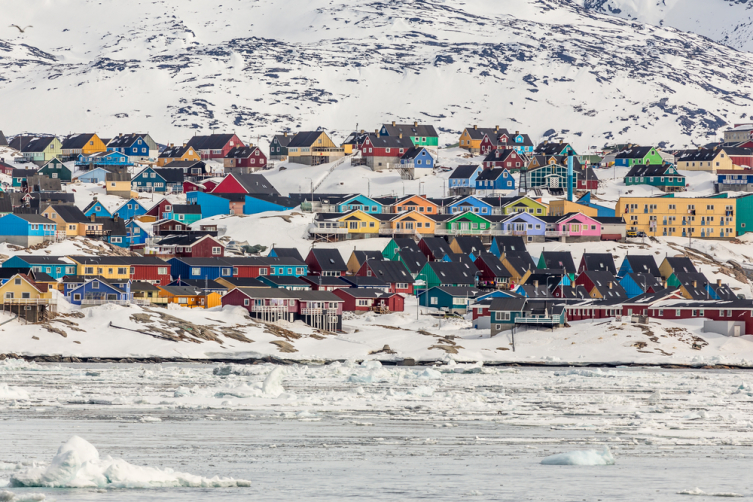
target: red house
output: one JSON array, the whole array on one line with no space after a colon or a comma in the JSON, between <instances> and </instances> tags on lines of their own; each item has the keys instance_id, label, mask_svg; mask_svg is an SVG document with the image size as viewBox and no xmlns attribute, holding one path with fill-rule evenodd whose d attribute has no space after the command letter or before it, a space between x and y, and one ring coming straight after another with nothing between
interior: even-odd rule
<instances>
[{"instance_id":1,"label":"red house","mask_svg":"<svg viewBox=\"0 0 753 502\"><path fill-rule=\"evenodd\" d=\"M183 223L170 219L163 219L165 220L160 220L153 223L153 233L155 236L164 235L168 235L176 233L181 233L186 232L190 230L189 226Z\"/></svg>"},{"instance_id":2,"label":"red house","mask_svg":"<svg viewBox=\"0 0 753 502\"><path fill-rule=\"evenodd\" d=\"M282 320L292 322L299 320L313 327L329 331L340 331L342 327L343 300L331 292L323 291L292 291L281 288L236 288L222 297L222 306L231 305L241 306L248 310L250 316L267 322L274 322Z\"/></svg>"},{"instance_id":3,"label":"red house","mask_svg":"<svg viewBox=\"0 0 753 502\"><path fill-rule=\"evenodd\" d=\"M361 311L394 312L402 312L404 309L404 297L396 293L386 293L370 288L348 288L344 289L336 289L332 293L343 300L343 310L356 312Z\"/></svg>"},{"instance_id":4,"label":"red house","mask_svg":"<svg viewBox=\"0 0 753 502\"><path fill-rule=\"evenodd\" d=\"M267 158L263 152L257 146L248 146L244 147L237 147L230 150L224 158L224 167L227 172L236 168L241 168L252 172L266 167L267 163Z\"/></svg>"},{"instance_id":5,"label":"red house","mask_svg":"<svg viewBox=\"0 0 753 502\"><path fill-rule=\"evenodd\" d=\"M166 262L156 257L142 256L144 257L133 256L123 258L130 264L130 276L131 280L148 282L155 284L167 285L171 282L170 269L170 265Z\"/></svg>"},{"instance_id":6,"label":"red house","mask_svg":"<svg viewBox=\"0 0 753 502\"><path fill-rule=\"evenodd\" d=\"M389 284L389 291L392 293L399 293L407 295L412 295L414 291L414 279L403 263L398 261L366 260L362 265L356 274L357 276L374 277L378 278Z\"/></svg>"},{"instance_id":7,"label":"red house","mask_svg":"<svg viewBox=\"0 0 753 502\"><path fill-rule=\"evenodd\" d=\"M243 142L234 134L214 134L206 136L193 136L186 145L194 148L199 154L202 160L213 159L223 159L232 148L244 146Z\"/></svg>"},{"instance_id":8,"label":"red house","mask_svg":"<svg viewBox=\"0 0 753 502\"><path fill-rule=\"evenodd\" d=\"M575 281L575 285L581 285L590 293L596 286L603 287L610 287L614 287L619 285L619 281L611 272L605 271L584 271L578 275Z\"/></svg>"},{"instance_id":9,"label":"red house","mask_svg":"<svg viewBox=\"0 0 753 502\"><path fill-rule=\"evenodd\" d=\"M183 192L186 193L197 191L201 192L210 191L205 186L205 182L183 181ZM217 185L213 185L212 189L213 187Z\"/></svg>"},{"instance_id":10,"label":"red house","mask_svg":"<svg viewBox=\"0 0 753 502\"><path fill-rule=\"evenodd\" d=\"M497 288L508 288L512 277L510 273L502 264L501 259L490 253L481 253L474 263L481 273L479 277L479 285Z\"/></svg>"},{"instance_id":11,"label":"red house","mask_svg":"<svg viewBox=\"0 0 753 502\"><path fill-rule=\"evenodd\" d=\"M169 235L158 242L156 246L158 249L157 254L163 256L201 258L224 257L225 246L210 235L188 235L177 234L173 235Z\"/></svg>"},{"instance_id":12,"label":"red house","mask_svg":"<svg viewBox=\"0 0 753 502\"><path fill-rule=\"evenodd\" d=\"M210 192L217 194L228 194L232 193L239 194L262 194L281 195L273 186L262 174L246 174L230 173Z\"/></svg>"},{"instance_id":13,"label":"red house","mask_svg":"<svg viewBox=\"0 0 753 502\"><path fill-rule=\"evenodd\" d=\"M156 217L158 221L163 219L163 213L172 211L172 203L164 198L156 204L147 211L146 215L152 216Z\"/></svg>"},{"instance_id":14,"label":"red house","mask_svg":"<svg viewBox=\"0 0 753 502\"><path fill-rule=\"evenodd\" d=\"M740 334L753 334L753 301L740 299L728 300L705 300L697 301L681 299L673 299L655 303L647 311L646 315L652 318L665 319L690 319L697 318L718 321L740 321L745 323L745 332Z\"/></svg>"},{"instance_id":15,"label":"red house","mask_svg":"<svg viewBox=\"0 0 753 502\"><path fill-rule=\"evenodd\" d=\"M4 158L0 158L0 172L7 175L11 176L13 172L13 169L16 169L11 165L6 163Z\"/></svg>"},{"instance_id":16,"label":"red house","mask_svg":"<svg viewBox=\"0 0 753 502\"><path fill-rule=\"evenodd\" d=\"M256 257L225 257L224 261L233 266L232 277L249 278L247 277L255 278L270 275L270 266L268 261L266 258Z\"/></svg>"},{"instance_id":17,"label":"red house","mask_svg":"<svg viewBox=\"0 0 753 502\"><path fill-rule=\"evenodd\" d=\"M512 171L519 170L524 166L525 159L513 149L497 149L490 152L484 159L482 164L485 169L491 169L495 167L505 168L512 172Z\"/></svg>"},{"instance_id":18,"label":"red house","mask_svg":"<svg viewBox=\"0 0 753 502\"><path fill-rule=\"evenodd\" d=\"M347 272L347 267L338 249L312 248L304 261L309 267L309 275L320 275L333 277L344 276Z\"/></svg>"}]
</instances>

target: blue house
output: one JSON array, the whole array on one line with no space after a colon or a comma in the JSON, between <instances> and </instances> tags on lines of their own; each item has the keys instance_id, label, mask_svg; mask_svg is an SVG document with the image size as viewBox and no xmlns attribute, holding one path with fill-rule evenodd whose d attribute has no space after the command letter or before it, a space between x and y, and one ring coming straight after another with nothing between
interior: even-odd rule
<instances>
[{"instance_id":1,"label":"blue house","mask_svg":"<svg viewBox=\"0 0 753 502\"><path fill-rule=\"evenodd\" d=\"M237 200L244 200L244 194L228 194L218 195L196 191L191 192L187 192L186 196L188 204L200 206L202 219L220 215L226 215L230 214L230 203L233 196L237 196Z\"/></svg>"},{"instance_id":2,"label":"blue house","mask_svg":"<svg viewBox=\"0 0 753 502\"><path fill-rule=\"evenodd\" d=\"M475 186L476 190L514 190L516 185L513 177L509 171L505 168L494 168L490 169L484 170L479 174L475 181Z\"/></svg>"},{"instance_id":3,"label":"blue house","mask_svg":"<svg viewBox=\"0 0 753 502\"><path fill-rule=\"evenodd\" d=\"M545 221L529 213L521 212L512 215L500 223L500 229L510 232L511 235L516 235L529 237L540 237L535 240L544 240L547 226ZM526 239L530 241L531 239Z\"/></svg>"},{"instance_id":4,"label":"blue house","mask_svg":"<svg viewBox=\"0 0 753 502\"><path fill-rule=\"evenodd\" d=\"M75 275L76 271L76 265L62 260L62 257L45 255L44 256L28 255L15 255L2 263L2 268L30 268L37 272L42 272L47 274L57 280L69 275Z\"/></svg>"},{"instance_id":5,"label":"blue house","mask_svg":"<svg viewBox=\"0 0 753 502\"><path fill-rule=\"evenodd\" d=\"M527 134L520 134L519 132L515 134L511 134L511 142L506 145L510 147L519 153L530 153L534 151L534 146L532 141Z\"/></svg>"},{"instance_id":6,"label":"blue house","mask_svg":"<svg viewBox=\"0 0 753 502\"><path fill-rule=\"evenodd\" d=\"M576 200L576 203L588 207L597 209L597 217L616 217L615 209L595 204L591 202L591 192L587 191L583 196Z\"/></svg>"},{"instance_id":7,"label":"blue house","mask_svg":"<svg viewBox=\"0 0 753 502\"><path fill-rule=\"evenodd\" d=\"M25 247L27 247L45 242L54 239L56 233L57 227L55 222L39 214L14 214L10 213L0 218L0 242L5 242Z\"/></svg>"},{"instance_id":8,"label":"blue house","mask_svg":"<svg viewBox=\"0 0 753 502\"><path fill-rule=\"evenodd\" d=\"M108 143L107 148L108 152L112 151L121 153L127 155L130 159L137 160L143 158L148 158L150 155L150 147L144 137L139 134L128 134L114 138Z\"/></svg>"},{"instance_id":9,"label":"blue house","mask_svg":"<svg viewBox=\"0 0 753 502\"><path fill-rule=\"evenodd\" d=\"M289 198L274 194L257 194L246 195L243 211L245 215L255 214L272 211L283 211L293 209L299 204Z\"/></svg>"},{"instance_id":10,"label":"blue house","mask_svg":"<svg viewBox=\"0 0 753 502\"><path fill-rule=\"evenodd\" d=\"M84 215L90 218L92 214L98 217L112 217L112 214L106 208L102 203L95 198L83 211Z\"/></svg>"},{"instance_id":11,"label":"blue house","mask_svg":"<svg viewBox=\"0 0 753 502\"><path fill-rule=\"evenodd\" d=\"M141 192L141 191L163 193L167 190L167 184L165 178L159 174L156 170L150 167L147 167L140 172L134 177L132 178L131 185L133 190Z\"/></svg>"},{"instance_id":12,"label":"blue house","mask_svg":"<svg viewBox=\"0 0 753 502\"><path fill-rule=\"evenodd\" d=\"M75 165L80 168L89 167L92 171L96 168L109 167L118 167L125 168L133 165L128 156L122 153L113 151L109 151L107 152L99 152L89 155L80 154L76 160Z\"/></svg>"},{"instance_id":13,"label":"blue house","mask_svg":"<svg viewBox=\"0 0 753 502\"><path fill-rule=\"evenodd\" d=\"M473 193L473 189L477 187L477 180L483 171L483 167L479 165L459 165L453 172L448 180L448 185L450 193L461 194Z\"/></svg>"},{"instance_id":14,"label":"blue house","mask_svg":"<svg viewBox=\"0 0 753 502\"><path fill-rule=\"evenodd\" d=\"M619 282L625 291L629 299L647 292L655 292L663 288L663 283L649 273L627 273Z\"/></svg>"},{"instance_id":15,"label":"blue house","mask_svg":"<svg viewBox=\"0 0 753 502\"><path fill-rule=\"evenodd\" d=\"M465 287L436 286L427 290L423 290L418 293L418 298L420 306L435 308L453 313L464 314L468 310L470 305L476 298L482 294L482 291L476 288Z\"/></svg>"},{"instance_id":16,"label":"blue house","mask_svg":"<svg viewBox=\"0 0 753 502\"><path fill-rule=\"evenodd\" d=\"M618 271L617 276L623 278L629 274L634 273L642 273L649 274L657 278L661 278L662 276L654 258L652 255L631 255L627 254L623 260Z\"/></svg>"},{"instance_id":17,"label":"blue house","mask_svg":"<svg viewBox=\"0 0 753 502\"><path fill-rule=\"evenodd\" d=\"M308 265L304 262L296 258L286 257L272 257L269 254L265 260L269 266L269 275L278 276L284 276L299 277L308 275Z\"/></svg>"},{"instance_id":18,"label":"blue house","mask_svg":"<svg viewBox=\"0 0 753 502\"><path fill-rule=\"evenodd\" d=\"M137 216L144 215L147 211L137 200L132 198L125 202L117 209L112 213L125 220L131 219Z\"/></svg>"},{"instance_id":19,"label":"blue house","mask_svg":"<svg viewBox=\"0 0 753 502\"><path fill-rule=\"evenodd\" d=\"M434 160L427 148L414 146L406 151L401 158L400 161L401 168L408 169L412 168L414 173L414 178L417 178L431 172L434 167Z\"/></svg>"},{"instance_id":20,"label":"blue house","mask_svg":"<svg viewBox=\"0 0 753 502\"><path fill-rule=\"evenodd\" d=\"M144 244L147 239L151 237L151 223L143 223L135 219L131 219L126 222L126 237L125 241L128 245L122 247L131 247L129 246Z\"/></svg>"},{"instance_id":21,"label":"blue house","mask_svg":"<svg viewBox=\"0 0 753 502\"><path fill-rule=\"evenodd\" d=\"M445 209L445 214L460 214L466 212L470 212L482 215L491 215L493 209L492 205L482 200L472 196L468 196L447 205Z\"/></svg>"},{"instance_id":22,"label":"blue house","mask_svg":"<svg viewBox=\"0 0 753 502\"><path fill-rule=\"evenodd\" d=\"M125 290L118 287L106 280L101 278L95 278L89 280L68 292L65 296L71 304L78 305L86 304L93 305L120 302L126 302L132 299L130 288L130 280L125 285Z\"/></svg>"},{"instance_id":23,"label":"blue house","mask_svg":"<svg viewBox=\"0 0 753 502\"><path fill-rule=\"evenodd\" d=\"M229 263L220 258L189 258L172 258L167 262L171 268L171 276L175 279L216 279L220 277L233 277L233 266Z\"/></svg>"},{"instance_id":24,"label":"blue house","mask_svg":"<svg viewBox=\"0 0 753 502\"><path fill-rule=\"evenodd\" d=\"M379 203L372 199L361 194L359 194L344 200L336 206L338 213L345 213L354 210L359 210L366 213L373 214L379 214L384 212L382 204Z\"/></svg>"},{"instance_id":25,"label":"blue house","mask_svg":"<svg viewBox=\"0 0 753 502\"><path fill-rule=\"evenodd\" d=\"M96 168L80 175L76 178L83 183L105 183L106 174L111 171L109 171L103 168Z\"/></svg>"}]
</instances>

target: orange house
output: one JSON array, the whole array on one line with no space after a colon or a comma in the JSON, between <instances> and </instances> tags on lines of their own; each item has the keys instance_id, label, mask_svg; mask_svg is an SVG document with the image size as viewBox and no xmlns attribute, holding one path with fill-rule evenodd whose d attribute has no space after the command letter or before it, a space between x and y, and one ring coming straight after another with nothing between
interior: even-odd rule
<instances>
[{"instance_id":1,"label":"orange house","mask_svg":"<svg viewBox=\"0 0 753 502\"><path fill-rule=\"evenodd\" d=\"M399 213L407 211L414 211L421 213L432 215L438 214L438 206L435 204L427 200L424 196L416 195L410 195L412 196L407 196L397 201L392 207L394 213Z\"/></svg>"},{"instance_id":2,"label":"orange house","mask_svg":"<svg viewBox=\"0 0 753 502\"><path fill-rule=\"evenodd\" d=\"M414 210L400 214L389 220L390 231L393 235L410 234L433 235L435 230L435 223L430 217L423 213Z\"/></svg>"}]
</instances>

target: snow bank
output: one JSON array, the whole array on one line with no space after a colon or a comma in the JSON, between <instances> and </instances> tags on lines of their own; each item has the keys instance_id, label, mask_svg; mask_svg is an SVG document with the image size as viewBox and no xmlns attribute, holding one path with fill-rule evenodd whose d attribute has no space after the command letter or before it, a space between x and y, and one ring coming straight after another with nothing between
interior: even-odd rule
<instances>
[{"instance_id":1,"label":"snow bank","mask_svg":"<svg viewBox=\"0 0 753 502\"><path fill-rule=\"evenodd\" d=\"M545 458L540 462L544 465L573 465L586 466L609 465L615 465L615 460L608 447L605 447L603 451L599 452L595 450L577 451L552 455Z\"/></svg>"},{"instance_id":2,"label":"snow bank","mask_svg":"<svg viewBox=\"0 0 753 502\"><path fill-rule=\"evenodd\" d=\"M74 436L59 448L50 465L46 467L34 467L12 474L10 481L10 487L88 488L149 488L172 487L235 487L250 486L250 482L231 478L208 478L174 471L170 469L162 469L132 465L122 459L114 459L108 456L102 459L95 447L82 438Z\"/></svg>"},{"instance_id":3,"label":"snow bank","mask_svg":"<svg viewBox=\"0 0 753 502\"><path fill-rule=\"evenodd\" d=\"M5 400L29 400L29 395L25 390L15 387L11 387L4 383L0 383L0 401Z\"/></svg>"},{"instance_id":4,"label":"snow bank","mask_svg":"<svg viewBox=\"0 0 753 502\"><path fill-rule=\"evenodd\" d=\"M47 498L44 494L38 493L18 494L5 490L0 491L0 502L34 502L43 501Z\"/></svg>"}]
</instances>

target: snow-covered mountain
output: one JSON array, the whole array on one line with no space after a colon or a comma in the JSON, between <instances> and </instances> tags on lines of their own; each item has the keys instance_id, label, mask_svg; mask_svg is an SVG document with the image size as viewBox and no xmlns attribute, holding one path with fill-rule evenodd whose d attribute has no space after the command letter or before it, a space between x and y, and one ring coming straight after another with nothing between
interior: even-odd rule
<instances>
[{"instance_id":1,"label":"snow-covered mountain","mask_svg":"<svg viewBox=\"0 0 753 502\"><path fill-rule=\"evenodd\" d=\"M591 10L614 15L644 23L662 26L670 26L681 30L699 34L726 45L745 51L753 51L753 1L749 0L572 0L577 4Z\"/></svg>"},{"instance_id":2,"label":"snow-covered mountain","mask_svg":"<svg viewBox=\"0 0 753 502\"><path fill-rule=\"evenodd\" d=\"M0 27L0 126L6 133L96 131L104 137L127 131L149 131L158 141L178 143L197 133L232 130L251 142L285 129L328 128L338 140L355 128L371 130L384 121L427 121L439 126L443 142L454 143L463 127L475 124L527 131L535 140L561 134L581 148L617 141L686 145L714 140L726 123L736 122L750 110L753 75L753 56L694 34L624 19L569 0L464 0L374 0L357 3L332 0L171 0L124 2L109 0L31 0L5 4L2 18L20 26L34 25L23 33L12 27ZM622 5L630 0L610 0Z\"/></svg>"}]
</instances>

